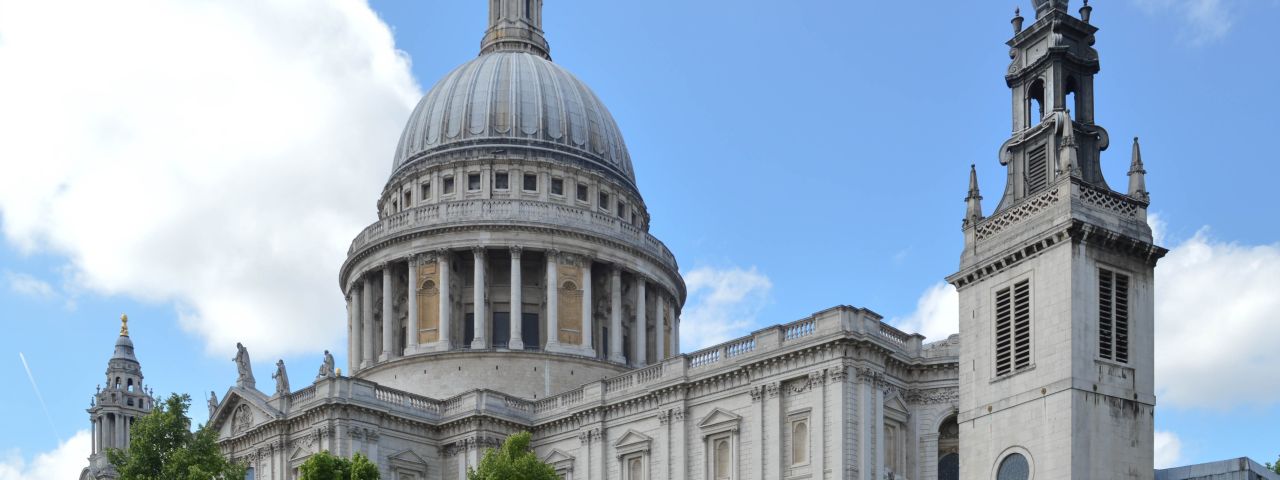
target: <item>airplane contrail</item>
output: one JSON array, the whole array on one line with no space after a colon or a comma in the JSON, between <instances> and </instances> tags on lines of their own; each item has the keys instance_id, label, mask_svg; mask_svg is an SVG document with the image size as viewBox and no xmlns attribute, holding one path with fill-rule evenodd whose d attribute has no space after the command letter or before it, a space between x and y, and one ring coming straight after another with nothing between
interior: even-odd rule
<instances>
[{"instance_id":1,"label":"airplane contrail","mask_svg":"<svg viewBox=\"0 0 1280 480\"><path fill-rule=\"evenodd\" d=\"M53 433L58 440L60 445L64 442L58 433L51 416L44 401L25 356L22 352L18 352L27 375L44 413Z\"/></svg>"}]
</instances>

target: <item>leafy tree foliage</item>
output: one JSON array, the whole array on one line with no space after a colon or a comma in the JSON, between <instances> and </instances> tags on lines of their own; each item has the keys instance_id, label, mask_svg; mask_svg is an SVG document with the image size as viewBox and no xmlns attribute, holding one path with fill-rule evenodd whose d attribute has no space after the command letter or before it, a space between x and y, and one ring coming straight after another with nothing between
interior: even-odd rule
<instances>
[{"instance_id":1,"label":"leafy tree foliage","mask_svg":"<svg viewBox=\"0 0 1280 480\"><path fill-rule=\"evenodd\" d=\"M1268 463L1264 466L1269 469L1273 471L1278 474L1280 474L1280 456L1279 455L1275 464Z\"/></svg>"},{"instance_id":2,"label":"leafy tree foliage","mask_svg":"<svg viewBox=\"0 0 1280 480\"><path fill-rule=\"evenodd\" d=\"M491 449L487 451L479 463L476 469L468 469L467 480L558 480L559 478L552 467L539 460L534 453L530 450L531 436L530 432L521 432L507 438L503 445L497 450Z\"/></svg>"},{"instance_id":3,"label":"leafy tree foliage","mask_svg":"<svg viewBox=\"0 0 1280 480\"><path fill-rule=\"evenodd\" d=\"M357 452L351 460L333 455L325 450L313 455L299 467L302 480L377 480L381 477L377 467L366 457Z\"/></svg>"},{"instance_id":4,"label":"leafy tree foliage","mask_svg":"<svg viewBox=\"0 0 1280 480\"><path fill-rule=\"evenodd\" d=\"M128 451L111 450L106 453L119 474L119 480L239 480L245 477L244 467L229 462L221 453L216 443L216 431L202 427L195 432L191 432L191 419L186 415L192 399L189 395L175 393L159 404L147 415L137 419L132 425Z\"/></svg>"}]
</instances>

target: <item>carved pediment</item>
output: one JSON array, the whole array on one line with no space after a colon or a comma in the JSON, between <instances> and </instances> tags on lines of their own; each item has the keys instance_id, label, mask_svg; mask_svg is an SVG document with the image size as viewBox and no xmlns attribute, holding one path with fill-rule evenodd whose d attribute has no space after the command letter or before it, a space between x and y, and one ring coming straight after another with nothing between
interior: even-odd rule
<instances>
[{"instance_id":1,"label":"carved pediment","mask_svg":"<svg viewBox=\"0 0 1280 480\"><path fill-rule=\"evenodd\" d=\"M220 437L224 438L242 434L265 422L282 417L282 413L270 406L266 397L259 392L236 387L229 390L209 420L208 425L220 431Z\"/></svg>"},{"instance_id":2,"label":"carved pediment","mask_svg":"<svg viewBox=\"0 0 1280 480\"><path fill-rule=\"evenodd\" d=\"M558 449L553 449L548 455L543 458L543 462L553 467L558 473L561 472L572 471L575 460L574 457Z\"/></svg>"},{"instance_id":3,"label":"carved pediment","mask_svg":"<svg viewBox=\"0 0 1280 480\"><path fill-rule=\"evenodd\" d=\"M718 430L730 427L734 429L740 424L742 417L731 412L718 408L716 408L702 419L697 425L704 430Z\"/></svg>"},{"instance_id":4,"label":"carved pediment","mask_svg":"<svg viewBox=\"0 0 1280 480\"><path fill-rule=\"evenodd\" d=\"M653 440L649 437L633 430L627 430L614 444L618 455L621 456L638 452L645 452L649 451Z\"/></svg>"},{"instance_id":5,"label":"carved pediment","mask_svg":"<svg viewBox=\"0 0 1280 480\"><path fill-rule=\"evenodd\" d=\"M420 456L411 450L406 450L389 457L389 461L393 467L404 468L420 472L425 470L427 466L427 462Z\"/></svg>"}]
</instances>

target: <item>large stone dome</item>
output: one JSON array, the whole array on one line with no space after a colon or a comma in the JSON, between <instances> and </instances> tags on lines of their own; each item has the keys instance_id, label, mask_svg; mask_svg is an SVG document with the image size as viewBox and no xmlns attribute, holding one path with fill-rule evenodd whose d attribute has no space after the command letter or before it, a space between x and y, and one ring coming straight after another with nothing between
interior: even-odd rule
<instances>
[{"instance_id":1,"label":"large stone dome","mask_svg":"<svg viewBox=\"0 0 1280 480\"><path fill-rule=\"evenodd\" d=\"M474 147L518 147L560 152L616 175L631 185L635 183L633 168L620 131L610 113L592 90L571 73L535 52L498 50L486 53L454 70L437 83L418 104L408 121L397 148L392 173L393 178L403 166L420 161L429 161L433 154Z\"/></svg>"}]
</instances>

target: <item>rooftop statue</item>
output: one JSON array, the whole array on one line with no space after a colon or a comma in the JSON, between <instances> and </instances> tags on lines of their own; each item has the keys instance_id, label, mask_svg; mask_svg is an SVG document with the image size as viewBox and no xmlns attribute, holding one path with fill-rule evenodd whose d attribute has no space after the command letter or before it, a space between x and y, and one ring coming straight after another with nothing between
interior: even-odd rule
<instances>
[{"instance_id":1,"label":"rooftop statue","mask_svg":"<svg viewBox=\"0 0 1280 480\"><path fill-rule=\"evenodd\" d=\"M325 349L324 354L324 359L317 376L315 380L320 380L326 378L333 377L335 365L333 357L329 351Z\"/></svg>"},{"instance_id":2,"label":"rooftop statue","mask_svg":"<svg viewBox=\"0 0 1280 480\"><path fill-rule=\"evenodd\" d=\"M290 394L290 389L287 374L283 360L281 359L276 363L277 368L276 372L271 376L276 382L276 396L285 396Z\"/></svg>"},{"instance_id":3,"label":"rooftop statue","mask_svg":"<svg viewBox=\"0 0 1280 480\"><path fill-rule=\"evenodd\" d=\"M250 358L246 348L238 341L237 346L238 350L236 356L232 359L236 363L238 372L237 385L238 387L251 389L256 388L256 383L251 368Z\"/></svg>"}]
</instances>

